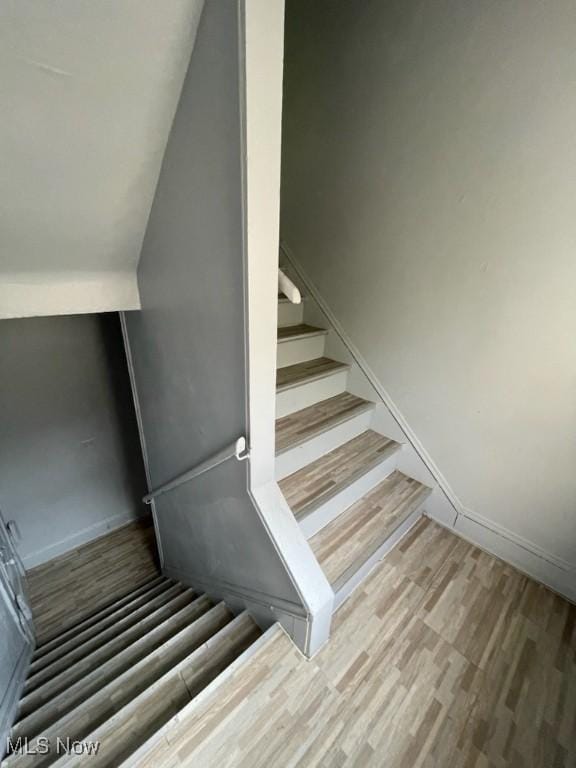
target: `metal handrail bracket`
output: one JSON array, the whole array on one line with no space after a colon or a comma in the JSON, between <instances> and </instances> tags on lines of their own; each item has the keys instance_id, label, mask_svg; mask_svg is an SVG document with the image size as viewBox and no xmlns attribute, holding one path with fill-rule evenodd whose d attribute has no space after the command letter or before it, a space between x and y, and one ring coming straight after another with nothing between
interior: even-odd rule
<instances>
[{"instance_id":1,"label":"metal handrail bracket","mask_svg":"<svg viewBox=\"0 0 576 768\"><path fill-rule=\"evenodd\" d=\"M164 484L143 497L143 502L148 505L155 499L164 494L186 483L220 465L231 458L236 458L239 462L248 459L250 454L246 444L246 439L242 436L226 447L205 461L191 469L181 474L172 480Z\"/></svg>"}]
</instances>

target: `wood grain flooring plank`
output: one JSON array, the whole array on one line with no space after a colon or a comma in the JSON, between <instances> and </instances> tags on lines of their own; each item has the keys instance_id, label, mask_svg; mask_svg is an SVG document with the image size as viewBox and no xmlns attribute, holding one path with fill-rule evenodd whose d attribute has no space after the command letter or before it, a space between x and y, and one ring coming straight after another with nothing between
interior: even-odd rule
<instances>
[{"instance_id":1,"label":"wood grain flooring plank","mask_svg":"<svg viewBox=\"0 0 576 768\"><path fill-rule=\"evenodd\" d=\"M327 330L303 323L295 325L279 327L277 331L277 338L280 343L290 340L307 337L327 334Z\"/></svg>"},{"instance_id":2,"label":"wood grain flooring plank","mask_svg":"<svg viewBox=\"0 0 576 768\"><path fill-rule=\"evenodd\" d=\"M346 487L395 452L399 447L398 443L371 430L368 430L280 481L279 486L295 516L301 518Z\"/></svg>"},{"instance_id":3,"label":"wood grain flooring plank","mask_svg":"<svg viewBox=\"0 0 576 768\"><path fill-rule=\"evenodd\" d=\"M103 632L109 631L115 624L123 621L128 617L141 615L153 607L157 600L161 602L172 589L175 584L162 577L146 583L144 587L131 592L127 597L113 603L95 614L91 614L88 618L59 634L52 640L38 648L29 671L29 677L27 684L32 683L35 675L65 655L88 642L98 642L97 638Z\"/></svg>"},{"instance_id":4,"label":"wood grain flooring plank","mask_svg":"<svg viewBox=\"0 0 576 768\"><path fill-rule=\"evenodd\" d=\"M140 756L139 767L257 768L263 766L386 768L573 768L576 764L576 607L506 565L425 519L388 555L336 614L332 639L311 661L303 659L284 635L277 635L197 707L186 712L165 739L149 746L145 760Z\"/></svg>"},{"instance_id":5,"label":"wood grain flooring plank","mask_svg":"<svg viewBox=\"0 0 576 768\"><path fill-rule=\"evenodd\" d=\"M33 613L38 643L42 644L106 605L114 602L145 582L159 575L154 530L149 516L144 520L127 525L28 571L27 576L29 595Z\"/></svg>"},{"instance_id":6,"label":"wood grain flooring plank","mask_svg":"<svg viewBox=\"0 0 576 768\"><path fill-rule=\"evenodd\" d=\"M312 360L298 363L293 365L282 367L277 369L276 385L276 391L278 392L316 380L340 371L348 369L350 365L324 357Z\"/></svg>"},{"instance_id":7,"label":"wood grain flooring plank","mask_svg":"<svg viewBox=\"0 0 576 768\"><path fill-rule=\"evenodd\" d=\"M424 500L429 495L430 490L415 480L396 471L310 539L310 544L323 570L335 591L363 565Z\"/></svg>"},{"instance_id":8,"label":"wood grain flooring plank","mask_svg":"<svg viewBox=\"0 0 576 768\"><path fill-rule=\"evenodd\" d=\"M305 442L315 436L321 434L327 430L344 422L353 417L373 408L374 404L349 393L345 392L341 394L323 401L281 418L276 421L276 455L280 454Z\"/></svg>"}]
</instances>

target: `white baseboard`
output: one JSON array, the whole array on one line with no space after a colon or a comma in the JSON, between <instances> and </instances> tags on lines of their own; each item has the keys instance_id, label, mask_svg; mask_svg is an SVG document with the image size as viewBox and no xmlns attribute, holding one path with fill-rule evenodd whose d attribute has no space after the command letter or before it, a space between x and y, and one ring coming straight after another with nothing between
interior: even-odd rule
<instances>
[{"instance_id":1,"label":"white baseboard","mask_svg":"<svg viewBox=\"0 0 576 768\"><path fill-rule=\"evenodd\" d=\"M288 245L283 241L280 247L286 259L305 288L306 293L314 300L361 370L366 378L401 430L453 507L455 511L459 512L464 508L454 491L418 438L364 357L348 335Z\"/></svg>"},{"instance_id":2,"label":"white baseboard","mask_svg":"<svg viewBox=\"0 0 576 768\"><path fill-rule=\"evenodd\" d=\"M375 393L387 409L390 423L394 422L393 429L399 428L409 443L403 450L403 457L398 466L400 470L428 485L436 484L433 494L425 503L426 515L462 538L506 562L571 601L576 603L576 564L569 563L547 552L537 545L465 508L448 482L425 449L360 352L353 343L289 247L282 242L282 251L308 295L314 300ZM389 429L380 428L383 434L398 440L398 436Z\"/></svg>"},{"instance_id":3,"label":"white baseboard","mask_svg":"<svg viewBox=\"0 0 576 768\"><path fill-rule=\"evenodd\" d=\"M458 516L453 526L447 525L442 519L438 519L427 509L427 515L474 545L506 562L529 577L576 604L576 570L568 563L546 552L534 544L468 510Z\"/></svg>"},{"instance_id":4,"label":"white baseboard","mask_svg":"<svg viewBox=\"0 0 576 768\"><path fill-rule=\"evenodd\" d=\"M55 543L27 555L21 556L24 567L28 570L44 563L56 557L79 547L116 529L140 519L143 515L138 515L132 512L127 512L107 518L94 525L73 534Z\"/></svg>"}]
</instances>

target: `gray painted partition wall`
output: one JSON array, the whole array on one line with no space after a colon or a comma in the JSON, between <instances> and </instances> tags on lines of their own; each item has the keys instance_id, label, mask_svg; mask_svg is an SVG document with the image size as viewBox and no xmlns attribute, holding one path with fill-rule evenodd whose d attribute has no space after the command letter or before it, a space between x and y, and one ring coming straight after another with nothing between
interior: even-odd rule
<instances>
[{"instance_id":1,"label":"gray painted partition wall","mask_svg":"<svg viewBox=\"0 0 576 768\"><path fill-rule=\"evenodd\" d=\"M146 510L141 501L145 480L118 316L113 314L11 319L0 321L0 505L6 520L15 520L20 533L18 551L26 567L33 567L134 519Z\"/></svg>"},{"instance_id":2,"label":"gray painted partition wall","mask_svg":"<svg viewBox=\"0 0 576 768\"><path fill-rule=\"evenodd\" d=\"M192 467L247 432L245 322L241 92L238 49L240 33L239 5L233 0L206 3L167 150L147 230L139 268L142 311L126 313L126 323L148 459L151 486L156 487ZM264 623L278 616L294 635L307 625L302 600L248 490L248 464L232 460L161 498L155 506L165 573L252 608Z\"/></svg>"}]
</instances>

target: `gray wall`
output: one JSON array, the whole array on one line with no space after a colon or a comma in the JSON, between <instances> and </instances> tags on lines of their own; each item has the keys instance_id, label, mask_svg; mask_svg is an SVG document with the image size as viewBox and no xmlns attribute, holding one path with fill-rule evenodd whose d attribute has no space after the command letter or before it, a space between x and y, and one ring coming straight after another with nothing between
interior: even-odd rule
<instances>
[{"instance_id":1,"label":"gray wall","mask_svg":"<svg viewBox=\"0 0 576 768\"><path fill-rule=\"evenodd\" d=\"M519 0L475 2L415 0L364 2L287 0L281 233L472 517L562 568L576 567L576 421L575 400L576 364L576 220L575 61L576 7L572 1Z\"/></svg>"},{"instance_id":2,"label":"gray wall","mask_svg":"<svg viewBox=\"0 0 576 768\"><path fill-rule=\"evenodd\" d=\"M18 548L27 568L43 562L137 516L144 508L140 501L146 486L130 387L118 316L110 314L4 320L0 323L0 505L6 520L16 520L21 536Z\"/></svg>"},{"instance_id":3,"label":"gray wall","mask_svg":"<svg viewBox=\"0 0 576 768\"><path fill-rule=\"evenodd\" d=\"M143 311L126 314L153 486L158 486L213 454L247 431L246 396L245 324L239 50L239 6L234 0L212 0L205 4L189 69L167 149L141 257L138 276ZM230 594L236 591L271 605L287 602L295 609L301 609L300 599L247 491L247 465L233 460L160 498L156 508L165 565L169 572L190 583L204 583L211 593Z\"/></svg>"}]
</instances>

